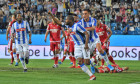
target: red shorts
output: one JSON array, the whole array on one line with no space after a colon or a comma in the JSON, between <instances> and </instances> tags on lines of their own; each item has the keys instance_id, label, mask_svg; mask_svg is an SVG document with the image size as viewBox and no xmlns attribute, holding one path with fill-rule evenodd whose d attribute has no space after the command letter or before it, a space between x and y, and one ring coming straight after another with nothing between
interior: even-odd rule
<instances>
[{"instance_id":1,"label":"red shorts","mask_svg":"<svg viewBox=\"0 0 140 84\"><path fill-rule=\"evenodd\" d=\"M9 48L11 52L12 50L12 39L10 39L8 43L8 50Z\"/></svg>"},{"instance_id":2,"label":"red shorts","mask_svg":"<svg viewBox=\"0 0 140 84\"><path fill-rule=\"evenodd\" d=\"M68 44L65 44L64 51L69 51L69 49L70 49Z\"/></svg>"},{"instance_id":3,"label":"red shorts","mask_svg":"<svg viewBox=\"0 0 140 84\"><path fill-rule=\"evenodd\" d=\"M74 42L75 41L70 41L69 52L74 52L74 44L75 46Z\"/></svg>"},{"instance_id":4,"label":"red shorts","mask_svg":"<svg viewBox=\"0 0 140 84\"><path fill-rule=\"evenodd\" d=\"M53 51L61 49L60 48L60 42L50 42L50 50Z\"/></svg>"},{"instance_id":5,"label":"red shorts","mask_svg":"<svg viewBox=\"0 0 140 84\"><path fill-rule=\"evenodd\" d=\"M102 43L102 49L105 50L109 51L109 49L110 41L106 42L108 43Z\"/></svg>"}]
</instances>

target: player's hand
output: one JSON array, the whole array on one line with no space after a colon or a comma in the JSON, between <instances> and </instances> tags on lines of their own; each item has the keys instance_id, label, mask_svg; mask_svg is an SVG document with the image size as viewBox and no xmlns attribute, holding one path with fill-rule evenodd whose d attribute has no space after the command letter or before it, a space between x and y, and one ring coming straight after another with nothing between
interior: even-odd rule
<instances>
[{"instance_id":1,"label":"player's hand","mask_svg":"<svg viewBox=\"0 0 140 84\"><path fill-rule=\"evenodd\" d=\"M29 40L29 44L33 43L31 42L33 41Z\"/></svg>"},{"instance_id":2,"label":"player's hand","mask_svg":"<svg viewBox=\"0 0 140 84\"><path fill-rule=\"evenodd\" d=\"M88 45L85 45L84 49L87 50L89 49Z\"/></svg>"},{"instance_id":3,"label":"player's hand","mask_svg":"<svg viewBox=\"0 0 140 84\"><path fill-rule=\"evenodd\" d=\"M46 42L46 38L44 41Z\"/></svg>"}]
</instances>

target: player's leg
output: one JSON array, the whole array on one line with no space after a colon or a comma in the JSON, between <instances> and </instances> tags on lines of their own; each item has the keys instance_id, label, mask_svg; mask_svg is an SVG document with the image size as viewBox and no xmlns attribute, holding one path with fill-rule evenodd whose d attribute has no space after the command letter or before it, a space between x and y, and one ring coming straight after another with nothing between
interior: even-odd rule
<instances>
[{"instance_id":1,"label":"player's leg","mask_svg":"<svg viewBox=\"0 0 140 84\"><path fill-rule=\"evenodd\" d=\"M105 61L106 62L108 67L109 67L111 71L114 69L110 64L106 53L101 47L101 44L98 42L96 45L97 50L98 50L102 57Z\"/></svg>"},{"instance_id":2,"label":"player's leg","mask_svg":"<svg viewBox=\"0 0 140 84\"><path fill-rule=\"evenodd\" d=\"M69 46L65 45L64 49L64 53L63 57L61 61L62 63L65 59L67 54L67 47Z\"/></svg>"},{"instance_id":3,"label":"player's leg","mask_svg":"<svg viewBox=\"0 0 140 84\"><path fill-rule=\"evenodd\" d=\"M10 39L8 43L8 52L10 53L11 57L11 63L9 64L13 64L14 59L13 55L12 46L12 39Z\"/></svg>"},{"instance_id":4,"label":"player's leg","mask_svg":"<svg viewBox=\"0 0 140 84\"><path fill-rule=\"evenodd\" d=\"M83 53L84 55L83 48L82 46L75 46L75 53L74 51L75 55L76 59L77 57L78 63L83 71L90 76L90 80L95 80L96 78L91 72L85 64L83 59L84 59ZM87 61L86 60L86 62L87 62Z\"/></svg>"},{"instance_id":5,"label":"player's leg","mask_svg":"<svg viewBox=\"0 0 140 84\"><path fill-rule=\"evenodd\" d=\"M60 47L60 42L56 42L54 45L55 55L54 56L54 60L55 62L53 68L57 68L58 66L58 60Z\"/></svg>"},{"instance_id":6,"label":"player's leg","mask_svg":"<svg viewBox=\"0 0 140 84\"><path fill-rule=\"evenodd\" d=\"M27 68L25 62L24 57L23 53L24 55L23 51L22 47L24 47L20 44L17 44L16 47L17 51L19 54L20 61L22 65L23 69L24 67L24 72L27 72Z\"/></svg>"},{"instance_id":7,"label":"player's leg","mask_svg":"<svg viewBox=\"0 0 140 84\"><path fill-rule=\"evenodd\" d=\"M23 46L25 46L23 48L25 60L25 63L28 64L29 62L29 48L28 44L24 44Z\"/></svg>"},{"instance_id":8,"label":"player's leg","mask_svg":"<svg viewBox=\"0 0 140 84\"><path fill-rule=\"evenodd\" d=\"M13 55L15 63L16 63L15 66L18 66L18 60L16 52L16 46L14 42L12 46L13 46Z\"/></svg>"}]
</instances>

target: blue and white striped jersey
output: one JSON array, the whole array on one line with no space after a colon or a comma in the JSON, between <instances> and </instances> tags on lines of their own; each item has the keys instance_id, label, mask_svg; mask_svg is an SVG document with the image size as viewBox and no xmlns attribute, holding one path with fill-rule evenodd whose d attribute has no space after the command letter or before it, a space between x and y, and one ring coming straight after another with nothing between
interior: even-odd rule
<instances>
[{"instance_id":1,"label":"blue and white striped jersey","mask_svg":"<svg viewBox=\"0 0 140 84\"><path fill-rule=\"evenodd\" d=\"M22 23L15 22L12 26L11 31L12 33L16 33L16 39L15 43L18 44L28 44L27 33L27 32L31 31L30 28L30 27L27 21L22 21Z\"/></svg>"},{"instance_id":2,"label":"blue and white striped jersey","mask_svg":"<svg viewBox=\"0 0 140 84\"><path fill-rule=\"evenodd\" d=\"M84 21L84 19L82 19L77 23L81 25L85 28L85 29L90 27L98 25L97 24L97 20L95 18L89 17L89 21L87 22ZM89 38L90 42L94 42L95 40L95 39L99 38L98 35L95 30L93 31L88 31L89 35Z\"/></svg>"},{"instance_id":3,"label":"blue and white striped jersey","mask_svg":"<svg viewBox=\"0 0 140 84\"><path fill-rule=\"evenodd\" d=\"M75 44L76 45L80 45L85 44L85 35L83 33L87 30L84 28L79 24L75 23L72 27L68 27L71 29L71 34L70 35L72 38Z\"/></svg>"}]
</instances>

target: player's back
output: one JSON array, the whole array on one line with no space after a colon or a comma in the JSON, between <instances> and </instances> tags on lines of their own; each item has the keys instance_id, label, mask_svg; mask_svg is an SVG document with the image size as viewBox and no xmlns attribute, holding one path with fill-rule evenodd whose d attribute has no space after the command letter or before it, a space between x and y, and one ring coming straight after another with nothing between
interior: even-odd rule
<instances>
[{"instance_id":1,"label":"player's back","mask_svg":"<svg viewBox=\"0 0 140 84\"><path fill-rule=\"evenodd\" d=\"M49 30L50 34L50 41L60 41L60 37L61 31L62 30L60 26L56 24L50 23L49 22L47 30Z\"/></svg>"}]
</instances>

